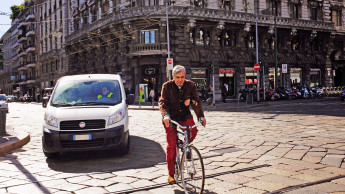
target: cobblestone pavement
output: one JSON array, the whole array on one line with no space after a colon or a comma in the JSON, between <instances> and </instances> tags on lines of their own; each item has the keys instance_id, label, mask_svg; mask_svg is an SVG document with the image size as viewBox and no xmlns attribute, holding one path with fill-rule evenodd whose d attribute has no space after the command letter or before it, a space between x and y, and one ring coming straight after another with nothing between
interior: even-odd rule
<instances>
[{"instance_id":1,"label":"cobblestone pavement","mask_svg":"<svg viewBox=\"0 0 345 194\"><path fill-rule=\"evenodd\" d=\"M194 144L200 151L204 159L207 178L205 182L205 193L345 193L345 120L345 104L337 100L325 101L295 102L250 108L218 111L213 110L205 112L208 124L206 128L200 128ZM42 152L41 145L41 138L44 109L38 104L10 103L10 112L7 116L7 124L12 126L16 130L22 130L30 133L31 141L26 145L0 158L0 193L107 193L112 192L124 193L128 192L141 193L184 193L178 185L166 185L167 173L165 158L165 134L160 121L160 113L156 110L130 110L131 149L129 154L125 156L118 156L112 152L96 152L68 153L62 154L57 160L46 159Z\"/></svg>"}]
</instances>

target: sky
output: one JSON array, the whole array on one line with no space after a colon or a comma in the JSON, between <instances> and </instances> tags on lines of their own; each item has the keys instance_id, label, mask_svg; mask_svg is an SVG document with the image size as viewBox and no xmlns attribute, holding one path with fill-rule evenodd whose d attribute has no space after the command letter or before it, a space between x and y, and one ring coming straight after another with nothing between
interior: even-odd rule
<instances>
[{"instance_id":1,"label":"sky","mask_svg":"<svg viewBox=\"0 0 345 194\"><path fill-rule=\"evenodd\" d=\"M0 15L0 39L6 31L11 27L11 21L10 17L11 11L10 7L13 5L19 5L25 1L23 0L0 0L0 13L7 13L7 15Z\"/></svg>"}]
</instances>

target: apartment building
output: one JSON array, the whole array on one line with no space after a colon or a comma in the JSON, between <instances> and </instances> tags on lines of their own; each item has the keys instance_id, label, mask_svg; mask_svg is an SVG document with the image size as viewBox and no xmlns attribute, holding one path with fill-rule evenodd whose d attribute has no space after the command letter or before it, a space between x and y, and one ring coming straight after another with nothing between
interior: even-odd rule
<instances>
[{"instance_id":1,"label":"apartment building","mask_svg":"<svg viewBox=\"0 0 345 194\"><path fill-rule=\"evenodd\" d=\"M212 83L212 74L214 73L217 98L220 98L219 85L227 82L231 89L228 95L236 95L239 89L249 87L257 82L257 72L253 70L253 66L256 62L256 54L255 7L258 12L257 22L258 30L258 56L262 66L266 67L266 71L261 72L261 84L264 83L266 88L275 86L307 85L314 86L319 85L324 86L345 85L344 59L345 37L345 17L344 1L292 0L258 0L258 6L254 7L255 0L210 0L192 1L132 0L68 0L69 17L74 19L67 24L70 30L66 39L66 49L69 54L69 64L74 74L83 73L119 73L123 76L127 89L137 92L139 83L147 83L149 88L160 89L167 78L166 68L167 64L166 59L168 55L166 19L168 14L169 22L170 53L175 65L180 64L187 67L187 78L196 82L199 89ZM274 55L274 46L276 42L278 51L277 61ZM287 64L287 73L282 73L282 64ZM275 84L275 69L277 69L278 82ZM275 26L277 30L277 42L274 38Z\"/></svg>"},{"instance_id":2,"label":"apartment building","mask_svg":"<svg viewBox=\"0 0 345 194\"><path fill-rule=\"evenodd\" d=\"M38 41L39 49L39 56L38 65L40 68L40 87L42 95L43 93L43 89L55 86L57 80L62 76L68 73L67 70L67 55L64 48L64 44L66 32L65 28L66 18L66 11L65 13L66 1L64 0L36 0L35 5L38 11L37 17L38 23L38 31L39 43Z\"/></svg>"},{"instance_id":3,"label":"apartment building","mask_svg":"<svg viewBox=\"0 0 345 194\"><path fill-rule=\"evenodd\" d=\"M36 92L38 88L36 84L37 75L36 66L37 57L36 46L36 32L35 12L34 1L26 3L26 6L12 23L11 27L5 34L2 38L4 42L4 70L0 72L2 80L0 88L4 90L7 95L14 95L21 97L25 95L28 96L34 97Z\"/></svg>"}]
</instances>

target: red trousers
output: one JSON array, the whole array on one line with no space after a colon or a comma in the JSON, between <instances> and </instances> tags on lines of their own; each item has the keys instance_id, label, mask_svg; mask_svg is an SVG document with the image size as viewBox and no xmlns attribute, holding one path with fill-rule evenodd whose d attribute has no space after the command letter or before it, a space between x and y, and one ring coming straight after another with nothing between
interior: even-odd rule
<instances>
[{"instance_id":1,"label":"red trousers","mask_svg":"<svg viewBox=\"0 0 345 194\"><path fill-rule=\"evenodd\" d=\"M175 172L176 153L177 133L176 128L174 127L166 127L164 126L166 133L166 137L168 145L167 144L166 158L168 169L169 175L173 176ZM191 126L195 124L192 118L191 118L184 121L179 121L179 125L180 124L183 126ZM194 140L197 134L198 130L196 127L192 129L191 128L191 133L190 137L189 142L190 143Z\"/></svg>"}]
</instances>

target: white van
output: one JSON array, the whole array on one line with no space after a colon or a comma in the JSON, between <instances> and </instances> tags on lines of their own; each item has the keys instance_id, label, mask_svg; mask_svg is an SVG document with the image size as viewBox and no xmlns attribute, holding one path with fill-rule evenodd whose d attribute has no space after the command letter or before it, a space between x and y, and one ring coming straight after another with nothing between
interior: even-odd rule
<instances>
[{"instance_id":1,"label":"white van","mask_svg":"<svg viewBox=\"0 0 345 194\"><path fill-rule=\"evenodd\" d=\"M85 75L81 75L65 76L59 79L49 99L46 97L41 104L46 108L44 119L42 141L43 147L43 151L46 157L56 157L62 152L76 151L99 150L116 149L122 154L127 154L130 146L130 138L128 126L128 104L132 104L134 100L133 96L129 96L127 100L123 84L120 75L104 74L89 74Z\"/></svg>"}]
</instances>

